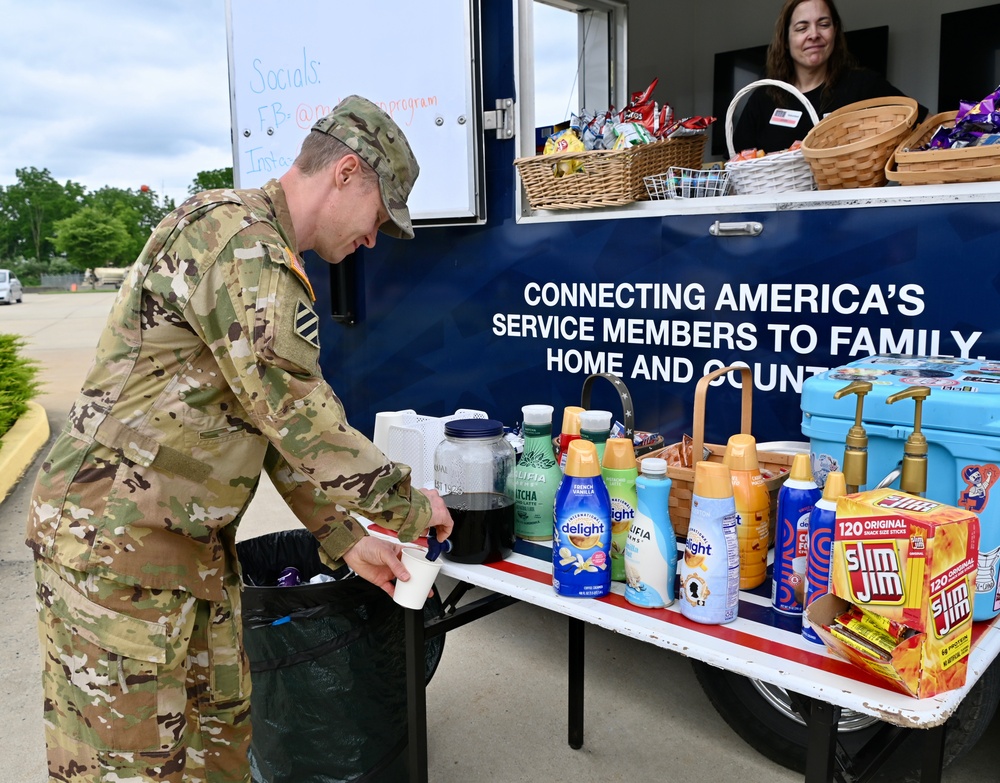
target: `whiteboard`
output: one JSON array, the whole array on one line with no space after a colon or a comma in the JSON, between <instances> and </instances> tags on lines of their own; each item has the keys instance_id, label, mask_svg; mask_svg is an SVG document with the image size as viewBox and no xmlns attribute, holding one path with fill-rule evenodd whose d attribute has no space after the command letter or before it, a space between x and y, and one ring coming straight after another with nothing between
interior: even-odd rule
<instances>
[{"instance_id":1,"label":"whiteboard","mask_svg":"<svg viewBox=\"0 0 1000 783\"><path fill-rule=\"evenodd\" d=\"M312 124L350 94L362 95L385 110L405 133L421 168L408 202L412 219L475 218L478 190L477 137L479 120L475 115L473 32L471 0L433 0L433 4L408 0L367 0L363 2L292 0L226 0L235 185L240 188L258 187L288 170Z\"/></svg>"}]
</instances>

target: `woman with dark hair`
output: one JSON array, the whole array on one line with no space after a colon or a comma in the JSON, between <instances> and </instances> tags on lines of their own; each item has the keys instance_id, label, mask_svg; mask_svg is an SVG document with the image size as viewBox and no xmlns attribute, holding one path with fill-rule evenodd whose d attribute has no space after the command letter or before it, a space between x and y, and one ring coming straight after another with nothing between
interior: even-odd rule
<instances>
[{"instance_id":1,"label":"woman with dark hair","mask_svg":"<svg viewBox=\"0 0 1000 783\"><path fill-rule=\"evenodd\" d=\"M841 19L833 0L786 0L777 19L767 58L767 77L791 84L804 94L820 117L845 105L870 98L904 94L877 73L858 66L848 49ZM734 132L734 146L737 152L752 148L773 152L787 149L795 140L802 140L813 126L811 118L799 100L786 90L771 86L757 89L750 95ZM920 107L921 117L927 110Z\"/></svg>"}]
</instances>

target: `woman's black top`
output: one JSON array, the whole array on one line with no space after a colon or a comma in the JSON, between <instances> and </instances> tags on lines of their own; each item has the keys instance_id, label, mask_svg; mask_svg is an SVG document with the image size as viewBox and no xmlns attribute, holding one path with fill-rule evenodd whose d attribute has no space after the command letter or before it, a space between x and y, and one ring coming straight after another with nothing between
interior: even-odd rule
<instances>
[{"instance_id":1,"label":"woman's black top","mask_svg":"<svg viewBox=\"0 0 1000 783\"><path fill-rule=\"evenodd\" d=\"M796 97L787 91L782 91L784 99L777 105L766 85L757 88L748 96L742 113L734 130L734 147L736 152L756 147L770 153L787 149L794 141L803 139L814 125L806 109ZM846 71L834 86L828 89L823 85L804 94L815 109L820 119L830 112L851 103L871 98L905 94L880 75L868 69L859 68ZM922 120L928 109L918 106L918 120Z\"/></svg>"}]
</instances>

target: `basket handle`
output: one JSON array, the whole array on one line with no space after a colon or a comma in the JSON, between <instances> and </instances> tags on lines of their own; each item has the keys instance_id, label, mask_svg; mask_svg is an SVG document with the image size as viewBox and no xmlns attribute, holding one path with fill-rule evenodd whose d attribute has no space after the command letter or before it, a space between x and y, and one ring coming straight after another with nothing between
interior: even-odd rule
<instances>
[{"instance_id":1,"label":"basket handle","mask_svg":"<svg viewBox=\"0 0 1000 783\"><path fill-rule=\"evenodd\" d=\"M762 79L750 83L738 91L734 96L728 107L726 117L726 139L730 159L736 154L733 144L733 135L734 129L733 116L740 99L749 93L762 86L774 86L784 89L789 92L803 104L812 121L814 126L820 121L814 108L805 95L792 85L783 81L771 79Z\"/></svg>"},{"instance_id":2,"label":"basket handle","mask_svg":"<svg viewBox=\"0 0 1000 783\"><path fill-rule=\"evenodd\" d=\"M632 398L624 382L615 375L608 373L600 373L588 376L584 382L581 395L581 406L586 410L590 409L591 390L595 380L599 378L606 379L614 386L620 397L623 410L623 422L625 429L624 437L633 442L634 430L634 408Z\"/></svg>"},{"instance_id":3,"label":"basket handle","mask_svg":"<svg viewBox=\"0 0 1000 783\"><path fill-rule=\"evenodd\" d=\"M740 366L728 366L716 370L703 376L696 385L694 404L694 417L692 433L692 462L700 461L704 446L705 404L706 393L710 383L715 379L732 371L740 371L742 378L741 426L740 432L744 434L751 434L752 405L752 376L749 368Z\"/></svg>"}]
</instances>

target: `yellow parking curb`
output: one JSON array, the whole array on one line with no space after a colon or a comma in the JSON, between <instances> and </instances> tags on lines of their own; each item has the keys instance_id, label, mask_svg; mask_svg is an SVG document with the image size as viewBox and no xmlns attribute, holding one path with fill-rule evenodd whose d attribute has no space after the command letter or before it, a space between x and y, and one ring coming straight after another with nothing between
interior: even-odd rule
<instances>
[{"instance_id":1,"label":"yellow parking curb","mask_svg":"<svg viewBox=\"0 0 1000 783\"><path fill-rule=\"evenodd\" d=\"M0 440L0 496L0 503L5 499L30 465L38 452L47 441L50 433L46 412L42 406L34 402L27 402L28 410Z\"/></svg>"}]
</instances>

